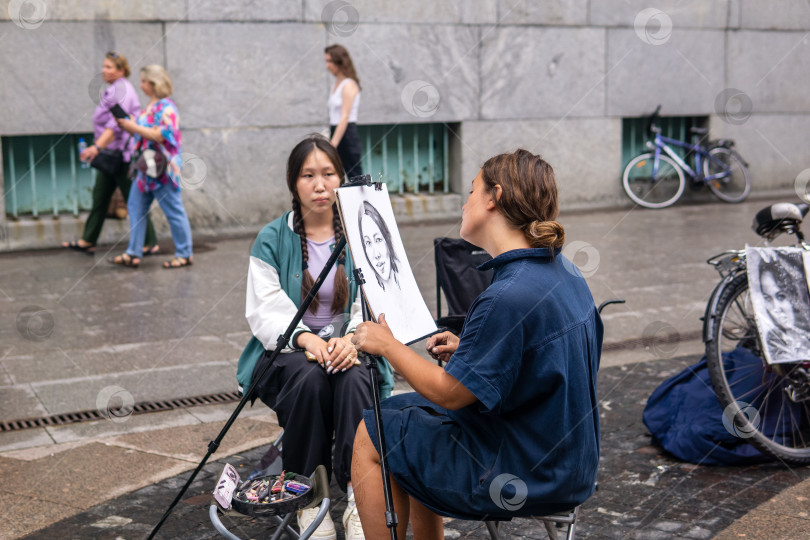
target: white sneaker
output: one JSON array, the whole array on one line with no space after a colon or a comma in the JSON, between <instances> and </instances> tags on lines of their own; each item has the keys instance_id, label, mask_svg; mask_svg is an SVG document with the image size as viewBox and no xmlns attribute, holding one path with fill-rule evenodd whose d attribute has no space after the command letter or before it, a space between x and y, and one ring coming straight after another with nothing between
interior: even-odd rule
<instances>
[{"instance_id":1,"label":"white sneaker","mask_svg":"<svg viewBox=\"0 0 810 540\"><path fill-rule=\"evenodd\" d=\"M322 521L310 538L316 540L337 540L336 530L330 515L327 513ZM319 507L300 510L297 513L297 519L300 533L303 533L315 519L319 511Z\"/></svg>"},{"instance_id":2,"label":"white sneaker","mask_svg":"<svg viewBox=\"0 0 810 540\"><path fill-rule=\"evenodd\" d=\"M343 516L342 521L344 527L346 540L365 540L365 538L355 501L353 494L348 500L346 509Z\"/></svg>"}]
</instances>

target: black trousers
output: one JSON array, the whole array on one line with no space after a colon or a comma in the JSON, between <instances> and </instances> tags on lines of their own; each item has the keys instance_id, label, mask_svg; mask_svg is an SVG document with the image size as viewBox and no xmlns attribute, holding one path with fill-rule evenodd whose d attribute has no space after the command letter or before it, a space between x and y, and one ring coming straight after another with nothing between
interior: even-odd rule
<instances>
[{"instance_id":1,"label":"black trousers","mask_svg":"<svg viewBox=\"0 0 810 540\"><path fill-rule=\"evenodd\" d=\"M349 123L343 136L337 148L338 153L341 159L347 178L350 179L356 176L363 175L361 162L362 156L362 147L356 123ZM334 135L336 126L330 126L330 136Z\"/></svg>"},{"instance_id":2,"label":"black trousers","mask_svg":"<svg viewBox=\"0 0 810 540\"><path fill-rule=\"evenodd\" d=\"M362 418L362 410L372 406L372 392L371 375L365 366L356 366L335 375L329 374L316 362L308 362L302 351L279 355L258 387L258 397L277 414L280 426L284 428L282 451L282 461L284 470L310 476L318 465L324 465L331 478L333 470L339 486L345 491L350 478L353 444L357 427ZM268 356L264 356L253 371L256 376ZM334 460L331 454L334 434Z\"/></svg>"}]
</instances>

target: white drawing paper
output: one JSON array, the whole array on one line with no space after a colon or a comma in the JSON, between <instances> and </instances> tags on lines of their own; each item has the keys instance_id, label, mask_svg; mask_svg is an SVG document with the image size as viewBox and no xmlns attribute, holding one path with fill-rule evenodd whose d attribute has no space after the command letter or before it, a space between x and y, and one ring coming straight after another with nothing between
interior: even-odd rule
<instances>
[{"instance_id":1,"label":"white drawing paper","mask_svg":"<svg viewBox=\"0 0 810 540\"><path fill-rule=\"evenodd\" d=\"M345 187L337 189L338 202L349 247L355 267L361 269L365 282L363 287L372 315L375 321L382 312L395 338L404 343L411 343L435 332L437 328L420 292L410 266L396 223L387 188L383 183L382 190L369 186Z\"/></svg>"}]
</instances>

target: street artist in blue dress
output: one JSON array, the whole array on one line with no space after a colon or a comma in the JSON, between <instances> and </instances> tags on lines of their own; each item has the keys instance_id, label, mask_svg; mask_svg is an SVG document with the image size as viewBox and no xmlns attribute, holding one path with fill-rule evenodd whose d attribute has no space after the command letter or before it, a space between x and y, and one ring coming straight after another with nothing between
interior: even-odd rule
<instances>
[{"instance_id":1,"label":"street artist in blue dress","mask_svg":"<svg viewBox=\"0 0 810 540\"><path fill-rule=\"evenodd\" d=\"M448 361L444 368L427 361L393 338L382 314L378 323L360 323L353 339L356 349L385 357L416 391L387 399L381 404L399 538L404 538L410 519L415 539L443 538L441 515L463 519L508 519L519 516L541 515L569 509L585 501L593 492L599 457L599 430L596 383L603 327L586 282L575 266L559 252L564 242L564 229L557 221L557 190L552 166L526 150L489 158L475 179L463 212L460 235L494 257L482 266L495 269L492 284L473 302L460 338L444 332L427 341L429 354ZM379 449L372 411L366 410L355 439L351 474L362 525L367 538L387 538Z\"/></svg>"}]
</instances>

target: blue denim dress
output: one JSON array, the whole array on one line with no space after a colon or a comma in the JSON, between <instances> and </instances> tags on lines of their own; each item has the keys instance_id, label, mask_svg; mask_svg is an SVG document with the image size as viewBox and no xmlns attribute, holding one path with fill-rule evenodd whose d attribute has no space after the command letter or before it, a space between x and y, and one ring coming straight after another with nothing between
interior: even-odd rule
<instances>
[{"instance_id":1,"label":"blue denim dress","mask_svg":"<svg viewBox=\"0 0 810 540\"><path fill-rule=\"evenodd\" d=\"M588 287L575 265L559 253L544 249L524 249L507 252L482 265L482 269L494 268L493 282L470 308L457 350L444 369L475 395L478 401L457 411L445 410L413 392L383 401L383 424L390 470L397 483L409 494L439 515L463 519L498 519L554 513L581 504L593 493L599 458L599 428L596 383L602 341L603 327ZM366 410L363 417L372 440L379 451L372 411Z\"/></svg>"}]
</instances>

